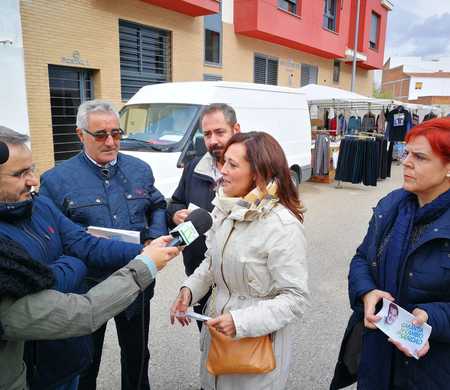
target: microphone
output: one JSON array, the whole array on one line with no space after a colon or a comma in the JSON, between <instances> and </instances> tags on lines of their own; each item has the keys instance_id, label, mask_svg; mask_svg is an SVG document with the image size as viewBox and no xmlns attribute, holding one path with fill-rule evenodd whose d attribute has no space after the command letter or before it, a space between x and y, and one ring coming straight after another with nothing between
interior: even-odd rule
<instances>
[{"instance_id":1,"label":"microphone","mask_svg":"<svg viewBox=\"0 0 450 390\"><path fill-rule=\"evenodd\" d=\"M6 143L0 141L0 164L3 164L7 162L9 158L9 149Z\"/></svg>"},{"instance_id":2,"label":"microphone","mask_svg":"<svg viewBox=\"0 0 450 390\"><path fill-rule=\"evenodd\" d=\"M199 208L192 211L187 217L184 222L180 224L174 229L169 233L175 238L170 242L165 246L180 246L189 245L196 239L201 235L207 232L211 228L212 224L212 218L208 212L203 209Z\"/></svg>"}]
</instances>

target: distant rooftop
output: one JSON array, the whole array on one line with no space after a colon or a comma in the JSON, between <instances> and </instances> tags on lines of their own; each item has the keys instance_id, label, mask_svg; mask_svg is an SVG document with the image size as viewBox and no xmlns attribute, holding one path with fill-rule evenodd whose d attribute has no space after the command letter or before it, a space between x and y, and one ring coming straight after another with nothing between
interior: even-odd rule
<instances>
[{"instance_id":1,"label":"distant rooftop","mask_svg":"<svg viewBox=\"0 0 450 390\"><path fill-rule=\"evenodd\" d=\"M389 61L389 67L390 69L398 67L403 65L403 71L406 73L425 73L446 72L450 72L450 57L431 58L413 57L390 57L386 63L386 65Z\"/></svg>"}]
</instances>

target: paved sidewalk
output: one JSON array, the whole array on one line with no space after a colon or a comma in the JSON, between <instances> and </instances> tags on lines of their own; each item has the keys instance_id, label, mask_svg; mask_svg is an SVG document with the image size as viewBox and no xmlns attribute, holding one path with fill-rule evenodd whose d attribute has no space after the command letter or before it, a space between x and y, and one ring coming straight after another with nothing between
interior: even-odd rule
<instances>
[{"instance_id":1,"label":"paved sidewalk","mask_svg":"<svg viewBox=\"0 0 450 390\"><path fill-rule=\"evenodd\" d=\"M316 390L328 389L342 336L350 312L347 295L347 282L348 264L366 231L371 214L371 210L380 198L392 190L402 185L401 167L393 165L392 170L393 177L378 183L378 187L368 187L344 183L342 189L336 189L334 184L303 183L300 187L300 194L308 210L305 216L305 224L308 242L308 253L310 272L311 306L304 317L298 323L288 389ZM168 310L184 278L182 260L176 259L158 276L156 292L152 302L150 339L151 353L151 374L150 378L152 390L199 389L198 371L199 357L198 331L194 324L186 328L170 325ZM120 354L113 321L109 321L98 384L98 389L120 389Z\"/></svg>"}]
</instances>

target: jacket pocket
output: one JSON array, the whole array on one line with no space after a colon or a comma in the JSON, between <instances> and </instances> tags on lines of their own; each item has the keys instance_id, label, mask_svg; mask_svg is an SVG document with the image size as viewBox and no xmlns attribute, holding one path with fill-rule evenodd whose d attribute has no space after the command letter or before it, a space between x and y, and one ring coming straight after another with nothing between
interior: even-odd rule
<instances>
[{"instance_id":1,"label":"jacket pocket","mask_svg":"<svg viewBox=\"0 0 450 390\"><path fill-rule=\"evenodd\" d=\"M270 293L271 287L271 277L267 267L267 264L257 260L255 262L251 259L244 259L244 274L248 284L249 288L249 294L254 297L266 297Z\"/></svg>"},{"instance_id":2,"label":"jacket pocket","mask_svg":"<svg viewBox=\"0 0 450 390\"><path fill-rule=\"evenodd\" d=\"M108 220L109 214L108 208L104 196L92 194L84 194L81 196L67 197L64 203L67 215L72 221L85 226L92 225L101 226L105 226Z\"/></svg>"},{"instance_id":3,"label":"jacket pocket","mask_svg":"<svg viewBox=\"0 0 450 390\"><path fill-rule=\"evenodd\" d=\"M126 199L126 203L128 208L128 212L130 220L130 223L135 224L146 224L146 214L147 208L150 203L149 194L146 192L138 195L129 193L125 195Z\"/></svg>"}]
</instances>

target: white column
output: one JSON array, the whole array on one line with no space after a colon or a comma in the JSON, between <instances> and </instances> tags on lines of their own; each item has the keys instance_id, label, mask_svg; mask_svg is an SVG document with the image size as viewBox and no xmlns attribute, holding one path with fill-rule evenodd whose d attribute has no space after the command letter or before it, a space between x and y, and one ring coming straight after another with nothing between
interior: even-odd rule
<instances>
[{"instance_id":1,"label":"white column","mask_svg":"<svg viewBox=\"0 0 450 390\"><path fill-rule=\"evenodd\" d=\"M22 133L29 134L29 125L27 103L24 56L20 11L20 0L1 0L0 3L0 125L6 126Z\"/></svg>"}]
</instances>

